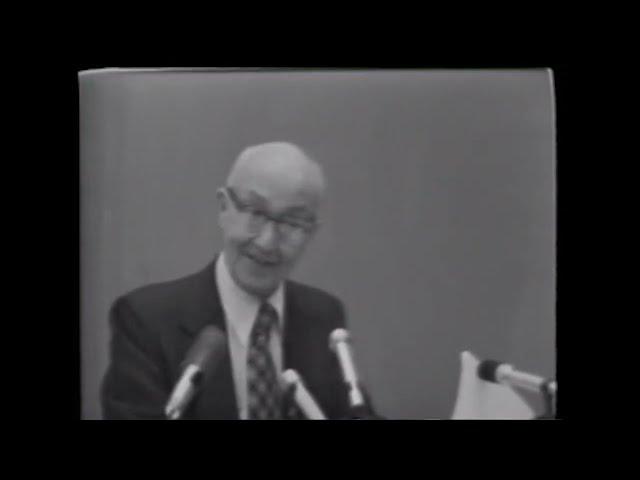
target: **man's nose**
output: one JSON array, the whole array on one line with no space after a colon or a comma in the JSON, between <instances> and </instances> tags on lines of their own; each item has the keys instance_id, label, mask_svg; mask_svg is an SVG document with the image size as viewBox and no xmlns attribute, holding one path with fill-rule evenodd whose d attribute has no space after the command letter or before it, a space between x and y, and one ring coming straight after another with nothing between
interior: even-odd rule
<instances>
[{"instance_id":1,"label":"man's nose","mask_svg":"<svg viewBox=\"0 0 640 480\"><path fill-rule=\"evenodd\" d=\"M265 224L263 225L254 241L255 244L265 250L269 250L273 248L277 245L278 235L276 223L271 220L267 220Z\"/></svg>"}]
</instances>

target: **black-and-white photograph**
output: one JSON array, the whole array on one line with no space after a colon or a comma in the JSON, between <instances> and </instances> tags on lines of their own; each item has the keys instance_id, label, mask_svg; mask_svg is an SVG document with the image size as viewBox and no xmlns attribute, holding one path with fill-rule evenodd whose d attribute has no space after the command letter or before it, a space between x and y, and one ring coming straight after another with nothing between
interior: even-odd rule
<instances>
[{"instance_id":1,"label":"black-and-white photograph","mask_svg":"<svg viewBox=\"0 0 640 480\"><path fill-rule=\"evenodd\" d=\"M556 418L556 134L554 72L549 68L396 68L382 69L246 68L112 68L79 71L81 417L86 420L519 420Z\"/></svg>"}]
</instances>

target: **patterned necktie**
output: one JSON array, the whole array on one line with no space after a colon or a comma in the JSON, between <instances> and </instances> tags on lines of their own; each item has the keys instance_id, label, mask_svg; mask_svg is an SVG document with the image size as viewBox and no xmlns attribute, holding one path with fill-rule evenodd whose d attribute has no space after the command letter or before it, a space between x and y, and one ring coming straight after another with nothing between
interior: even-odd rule
<instances>
[{"instance_id":1,"label":"patterned necktie","mask_svg":"<svg viewBox=\"0 0 640 480\"><path fill-rule=\"evenodd\" d=\"M247 374L248 390L248 418L252 420L274 420L282 418L281 409L282 401L280 387L278 381L276 369L269 347L270 332L277 326L278 316L276 310L268 302L264 302L260 308L250 336L250 346L248 354Z\"/></svg>"}]
</instances>

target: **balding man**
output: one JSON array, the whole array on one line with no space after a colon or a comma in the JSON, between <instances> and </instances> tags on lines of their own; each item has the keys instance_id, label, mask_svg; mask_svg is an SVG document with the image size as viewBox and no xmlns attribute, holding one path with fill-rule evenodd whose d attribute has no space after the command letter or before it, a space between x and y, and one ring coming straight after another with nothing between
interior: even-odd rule
<instances>
[{"instance_id":1,"label":"balding man","mask_svg":"<svg viewBox=\"0 0 640 480\"><path fill-rule=\"evenodd\" d=\"M339 300L325 292L287 279L318 227L318 216L325 189L325 179L321 167L297 146L280 141L247 148L240 154L229 175L226 185L218 190L219 223L224 239L223 251L203 270L185 278L140 288L118 299L111 309L112 340L110 365L104 379L102 391L103 412L106 419L163 419L165 405L173 387L181 374L181 363L198 334L208 325L215 325L225 334L229 348L212 377L207 380L183 417L189 419L304 419L279 388L278 379L285 368L297 371L327 417L336 419L348 416L347 397L337 361L328 348L328 338L333 329L345 327L344 308Z\"/></svg>"}]
</instances>

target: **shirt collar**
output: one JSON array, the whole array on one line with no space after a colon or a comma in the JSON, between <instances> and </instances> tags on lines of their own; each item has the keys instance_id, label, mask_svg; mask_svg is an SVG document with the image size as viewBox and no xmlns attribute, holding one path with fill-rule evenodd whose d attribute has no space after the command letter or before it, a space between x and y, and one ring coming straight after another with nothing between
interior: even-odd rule
<instances>
[{"instance_id":1,"label":"shirt collar","mask_svg":"<svg viewBox=\"0 0 640 480\"><path fill-rule=\"evenodd\" d=\"M220 253L216 263L216 279L221 301L226 317L227 324L243 346L247 346L249 337L262 300L257 297L246 292L238 286L231 276L224 258L224 253ZM282 332L283 324L284 298L284 285L281 283L276 290L267 300L275 309L278 314L278 324Z\"/></svg>"}]
</instances>

